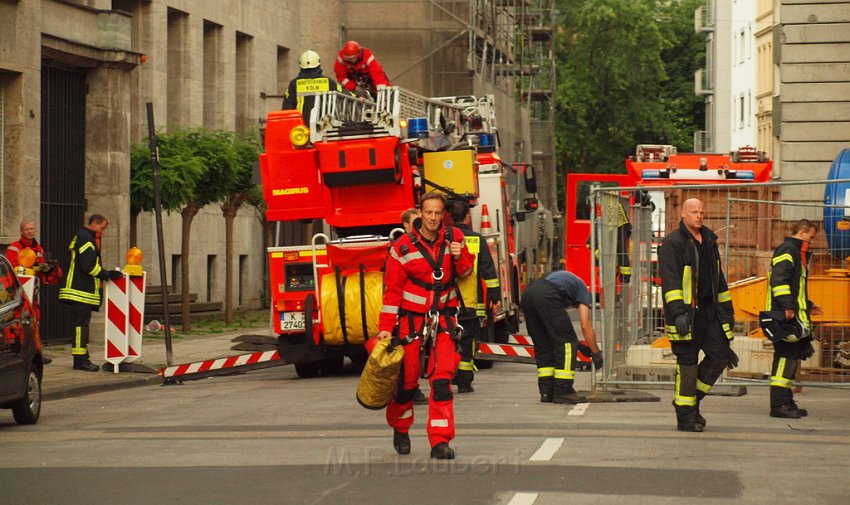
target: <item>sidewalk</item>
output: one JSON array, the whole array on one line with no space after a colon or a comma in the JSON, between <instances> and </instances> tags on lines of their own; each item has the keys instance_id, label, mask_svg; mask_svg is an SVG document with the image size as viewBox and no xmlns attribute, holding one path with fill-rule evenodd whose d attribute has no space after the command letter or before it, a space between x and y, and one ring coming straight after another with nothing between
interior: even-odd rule
<instances>
[{"instance_id":1,"label":"sidewalk","mask_svg":"<svg viewBox=\"0 0 850 505\"><path fill-rule=\"evenodd\" d=\"M46 401L57 399L74 397L93 393L162 383L162 379L156 372L167 364L164 338L145 338L140 359L135 362L150 368L155 373L124 372L115 373L110 371L89 372L73 370L70 345L55 346L49 345L45 347L44 355L52 359L52 363L45 365L42 383L42 398ZM269 330L265 327L246 327L241 329L220 333L181 336L179 331L172 333L172 364L176 365L191 362L243 354L244 351L231 351L232 339L242 334L266 334ZM89 347L92 362L102 367L105 362L102 332L94 331Z\"/></svg>"}]
</instances>

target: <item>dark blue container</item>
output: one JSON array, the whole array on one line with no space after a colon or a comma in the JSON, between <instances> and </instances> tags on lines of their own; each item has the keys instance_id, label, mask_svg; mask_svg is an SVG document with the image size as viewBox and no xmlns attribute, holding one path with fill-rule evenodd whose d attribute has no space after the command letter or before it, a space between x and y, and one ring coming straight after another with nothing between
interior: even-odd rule
<instances>
[{"instance_id":1,"label":"dark blue container","mask_svg":"<svg viewBox=\"0 0 850 505\"><path fill-rule=\"evenodd\" d=\"M825 191L824 204L842 206L843 208L824 207L824 229L831 254L839 258L845 258L850 257L850 183L828 183ZM850 149L845 148L838 155L833 162L828 175L828 180L850 179Z\"/></svg>"}]
</instances>

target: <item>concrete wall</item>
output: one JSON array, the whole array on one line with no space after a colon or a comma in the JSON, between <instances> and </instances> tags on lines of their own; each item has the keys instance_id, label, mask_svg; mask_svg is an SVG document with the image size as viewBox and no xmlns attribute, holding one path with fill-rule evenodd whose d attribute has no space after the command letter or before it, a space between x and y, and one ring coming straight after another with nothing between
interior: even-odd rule
<instances>
[{"instance_id":1,"label":"concrete wall","mask_svg":"<svg viewBox=\"0 0 850 505\"><path fill-rule=\"evenodd\" d=\"M805 180L826 178L831 163L840 150L850 145L850 1L830 0L781 0L780 46L777 55L781 68L781 77L779 99L781 106L781 174L783 180ZM811 196L802 191L791 188L783 191L783 199L803 199Z\"/></svg>"},{"instance_id":2,"label":"concrete wall","mask_svg":"<svg viewBox=\"0 0 850 505\"><path fill-rule=\"evenodd\" d=\"M0 162L0 243L6 244L20 237L19 223L25 216L37 222L40 218L40 201L31 195L37 195L40 187L39 156L40 134L40 35L36 27L41 15L41 2L36 0L24 0L20 2L0 2L0 90L2 97L0 142L3 146Z\"/></svg>"}]
</instances>

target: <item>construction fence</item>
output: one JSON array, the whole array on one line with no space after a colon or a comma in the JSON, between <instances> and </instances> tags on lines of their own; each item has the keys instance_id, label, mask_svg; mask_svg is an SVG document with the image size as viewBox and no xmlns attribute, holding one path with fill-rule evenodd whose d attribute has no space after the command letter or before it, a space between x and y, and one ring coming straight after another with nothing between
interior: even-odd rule
<instances>
[{"instance_id":1,"label":"construction fence","mask_svg":"<svg viewBox=\"0 0 850 505\"><path fill-rule=\"evenodd\" d=\"M657 262L657 251L665 235L679 226L682 203L691 198L701 199L705 207L704 225L716 232L724 272L732 295L736 322L732 346L741 361L736 369L727 371L719 383L731 385L768 385L773 353L772 343L761 333L757 316L765 307L768 274L774 249L791 233L792 223L804 218L816 223L820 230L811 245L813 258L809 266L809 298L823 309L824 315L812 317L815 327L814 356L803 362L797 381L802 384L850 388L850 273L846 259L848 252L828 247L827 234L837 233L835 223L828 219L825 227L825 212L833 212L838 207L823 202L828 184L845 184L850 180L735 184L650 186L646 187L592 187L589 199L591 222L590 247L598 252L591 287L599 302L593 309L594 324L605 355L601 385L673 384L676 361L664 332L663 300ZM618 267L627 257L633 273L627 281L618 275ZM624 244L619 238L625 218L631 224L631 236ZM792 184L794 201L786 197ZM840 207L842 215L850 216L850 210Z\"/></svg>"}]
</instances>

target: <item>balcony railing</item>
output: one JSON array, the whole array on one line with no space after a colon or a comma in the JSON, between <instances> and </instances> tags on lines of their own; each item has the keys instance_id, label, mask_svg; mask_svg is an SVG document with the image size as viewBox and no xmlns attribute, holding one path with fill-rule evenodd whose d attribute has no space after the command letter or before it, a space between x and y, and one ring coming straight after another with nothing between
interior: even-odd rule
<instances>
[{"instance_id":1,"label":"balcony railing","mask_svg":"<svg viewBox=\"0 0 850 505\"><path fill-rule=\"evenodd\" d=\"M713 139L712 133L710 131L703 130L699 131L694 131L694 153L714 152Z\"/></svg>"},{"instance_id":2,"label":"balcony railing","mask_svg":"<svg viewBox=\"0 0 850 505\"><path fill-rule=\"evenodd\" d=\"M713 5L714 2L710 0L706 6L698 7L695 11L694 21L695 33L709 32L713 32L715 29L714 10Z\"/></svg>"},{"instance_id":3,"label":"balcony railing","mask_svg":"<svg viewBox=\"0 0 850 505\"><path fill-rule=\"evenodd\" d=\"M694 82L695 94L700 95L710 95L714 93L713 73L708 69L698 69L694 75Z\"/></svg>"}]
</instances>

